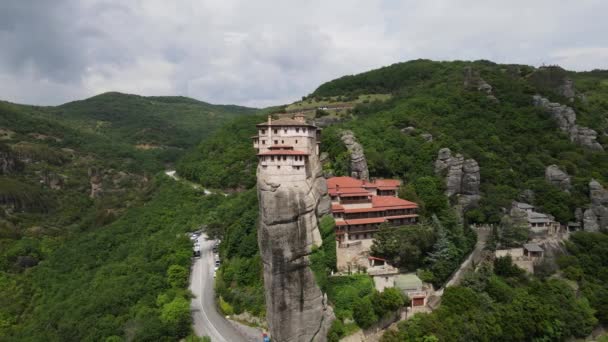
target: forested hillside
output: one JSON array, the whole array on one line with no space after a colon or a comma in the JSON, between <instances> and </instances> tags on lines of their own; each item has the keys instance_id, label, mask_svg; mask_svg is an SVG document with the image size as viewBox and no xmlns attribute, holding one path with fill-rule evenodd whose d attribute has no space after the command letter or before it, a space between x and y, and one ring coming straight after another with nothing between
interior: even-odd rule
<instances>
[{"instance_id":1,"label":"forested hillside","mask_svg":"<svg viewBox=\"0 0 608 342\"><path fill-rule=\"evenodd\" d=\"M433 176L433 163L440 147L447 147L477 161L480 165L482 201L479 210L469 214L473 222L499 222L502 208L509 208L511 201L519 198L527 188L535 193L534 204L563 223L574 219L575 208L585 207L589 202L588 182L593 178L605 184L608 180L608 157L606 153L574 144L558 129L557 124L545 111L534 106L532 96L538 94L560 103L567 104L576 110L577 120L600 132L599 141L605 144L606 115L608 108L606 97L608 87L605 72L573 73L557 68L534 69L528 66L495 64L485 61L471 63L461 62L437 62L418 60L394 65L354 76L347 76L320 86L310 97L318 97L355 94L369 92L390 92L394 94L391 100L358 106L353 110L356 114L353 120L326 130L322 148L332 155L332 166L336 174L348 173L340 140L334 137L339 129L350 128L364 146L371 174L380 177L399 177L414 183L421 176ZM540 82L535 79L550 78L555 73L570 76L580 88L580 95L570 100L557 93L557 86L548 82ZM555 163L572 177L572 188L568 194L544 181L545 167ZM492 87L491 94L464 86L466 66L471 68ZM432 133L432 142L426 142L419 133ZM416 134L404 134L401 129L414 126Z\"/></svg>"},{"instance_id":2,"label":"forested hillside","mask_svg":"<svg viewBox=\"0 0 608 342\"><path fill-rule=\"evenodd\" d=\"M185 336L190 333L189 296L185 290L191 251L190 243L182 234L200 228L203 214L225 198L205 201L204 195L186 186L175 186L175 181L157 175L202 139L232 118L253 113L254 109L232 106L217 106L182 97L145 97L115 93L107 93L85 100L54 107L39 107L0 102L0 340L102 340L112 335L154 340L169 336Z\"/></svg>"},{"instance_id":3,"label":"forested hillside","mask_svg":"<svg viewBox=\"0 0 608 342\"><path fill-rule=\"evenodd\" d=\"M424 223L415 229L384 231L374 251L395 260L404 260L397 264L405 270L418 271L421 277L440 286L472 248L474 234L467 227L470 223L498 223L513 200L529 199L523 196L533 192L532 204L553 215L563 224L574 219L575 208L584 208L590 204L588 183L592 178L605 183L608 179L606 153L573 143L546 111L533 105L533 95L537 94L576 109L577 122L600 132L598 140L603 145L607 105L605 72L572 73L556 67L538 68L523 65L501 65L488 62L433 62L424 60L397 64L355 76L347 76L322 85L305 99L320 103L330 98L353 98L362 94L393 94L379 101L363 102L351 110L347 119L323 129L321 149L327 153L324 170L329 174L345 175L350 173L350 156L340 138L341 129L352 130L364 148L371 177L396 177L405 181L401 196L419 202ZM499 269L480 276L474 291L489 291L478 299L476 293L459 287L448 293L445 308L429 319L443 326L462 312L451 308L451 297L470 301L467 317L479 319L475 310L489 307L497 313L483 319L487 319L479 329L468 333L471 339L506 340L511 333L518 336L551 336L557 341L572 336L585 336L605 313L603 292L592 285L586 286L588 295L576 295L564 281L528 278L514 271L505 273ZM238 119L206 141L179 163L178 170L186 177L211 187L249 189L253 184L256 161L249 137L255 134L255 121L263 118ZM262 315L261 267L255 244L256 201L249 201L240 216L245 221L229 230L215 229L213 233L231 237L221 246L225 262L220 271L217 284L223 307L228 313L247 311ZM481 201L477 209L469 210L460 224L445 195L445 180L433 171L440 147L448 148L476 160L481 167ZM359 277L328 283L323 273L329 274L331 267L325 263L333 257L326 252L314 256L315 271L335 308L340 323L332 330L332 338L338 338L353 329L353 324L365 326L374 320L369 314L364 320L354 314L370 303L353 299L371 295L372 289ZM471 329L471 326L456 323L445 330L436 330L425 317L420 322L422 328L414 327L414 322L402 327L404 332L386 339L420 338L433 334L448 339ZM555 163L572 177L572 187L566 193L545 180L545 167ZM541 326L516 326L527 318L518 314L528 309L520 307L526 301L544 303L537 311ZM575 96L567 97L559 92L564 75L574 80ZM467 81L472 84L481 80L492 86L490 91L466 85L468 67L476 79ZM577 319L566 322L556 318L565 315L565 312L577 312ZM383 243L397 239L401 244L396 249ZM239 240L247 248L239 249ZM422 134L431 133L432 140ZM244 192L250 196L253 189Z\"/></svg>"}]
</instances>

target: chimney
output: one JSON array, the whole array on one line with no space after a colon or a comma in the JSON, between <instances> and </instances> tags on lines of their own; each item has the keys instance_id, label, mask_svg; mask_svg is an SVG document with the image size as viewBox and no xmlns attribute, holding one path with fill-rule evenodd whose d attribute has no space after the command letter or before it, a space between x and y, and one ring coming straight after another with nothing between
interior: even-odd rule
<instances>
[{"instance_id":1,"label":"chimney","mask_svg":"<svg viewBox=\"0 0 608 342\"><path fill-rule=\"evenodd\" d=\"M295 120L299 122L305 123L306 122L305 117L303 113L298 113L294 115L294 120Z\"/></svg>"}]
</instances>

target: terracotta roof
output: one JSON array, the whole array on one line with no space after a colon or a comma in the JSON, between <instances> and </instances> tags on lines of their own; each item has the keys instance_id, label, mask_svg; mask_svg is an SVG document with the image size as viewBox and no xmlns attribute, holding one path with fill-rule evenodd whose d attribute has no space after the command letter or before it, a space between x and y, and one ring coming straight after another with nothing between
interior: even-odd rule
<instances>
[{"instance_id":1,"label":"terracotta roof","mask_svg":"<svg viewBox=\"0 0 608 342\"><path fill-rule=\"evenodd\" d=\"M335 187L345 188L354 187L361 188L363 184L361 180L350 177L332 177L327 180L327 184L328 188L337 188Z\"/></svg>"},{"instance_id":2,"label":"terracotta roof","mask_svg":"<svg viewBox=\"0 0 608 342\"><path fill-rule=\"evenodd\" d=\"M270 150L272 151L268 151L261 153L257 154L258 156L275 155L309 155L307 152L294 150Z\"/></svg>"},{"instance_id":3,"label":"terracotta roof","mask_svg":"<svg viewBox=\"0 0 608 342\"><path fill-rule=\"evenodd\" d=\"M372 196L372 206L375 208L385 208L389 209L392 207L400 207L404 206L408 208L418 208L418 205L416 203L401 199L396 197L390 196Z\"/></svg>"},{"instance_id":4,"label":"terracotta roof","mask_svg":"<svg viewBox=\"0 0 608 342\"><path fill-rule=\"evenodd\" d=\"M400 180L392 179L375 179L373 183L379 187L384 187L397 188L401 185L401 181Z\"/></svg>"},{"instance_id":5,"label":"terracotta roof","mask_svg":"<svg viewBox=\"0 0 608 342\"><path fill-rule=\"evenodd\" d=\"M332 212L340 212L345 210L343 206L339 204L332 204L332 209L331 207Z\"/></svg>"},{"instance_id":6,"label":"terracotta roof","mask_svg":"<svg viewBox=\"0 0 608 342\"><path fill-rule=\"evenodd\" d=\"M273 126L287 126L316 127L313 125L309 124L305 122L298 121L294 119L288 118L281 118L276 120L272 120L270 125ZM256 126L260 127L261 126L268 126L268 122L263 122L256 125Z\"/></svg>"}]
</instances>

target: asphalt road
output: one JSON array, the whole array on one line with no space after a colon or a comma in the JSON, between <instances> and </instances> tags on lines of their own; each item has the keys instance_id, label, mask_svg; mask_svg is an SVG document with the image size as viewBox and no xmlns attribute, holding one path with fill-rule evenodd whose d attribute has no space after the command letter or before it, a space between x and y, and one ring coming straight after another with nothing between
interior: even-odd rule
<instances>
[{"instance_id":1,"label":"asphalt road","mask_svg":"<svg viewBox=\"0 0 608 342\"><path fill-rule=\"evenodd\" d=\"M214 268L214 255L212 249L214 242L213 240L206 240L206 235L201 235L198 239L200 244L201 252L201 258L194 258L190 280L190 290L195 296L191 302L191 310L193 317L195 335L202 336L209 336L213 342L238 342L261 341L261 333L254 329L236 324L226 319L218 310L215 302L214 289L214 280L213 276Z\"/></svg>"}]
</instances>

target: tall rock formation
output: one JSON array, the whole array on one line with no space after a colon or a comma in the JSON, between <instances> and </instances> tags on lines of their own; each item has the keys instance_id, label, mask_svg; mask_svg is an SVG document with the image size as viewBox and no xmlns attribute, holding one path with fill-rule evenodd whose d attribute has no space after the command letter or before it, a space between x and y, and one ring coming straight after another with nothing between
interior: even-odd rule
<instances>
[{"instance_id":1,"label":"tall rock formation","mask_svg":"<svg viewBox=\"0 0 608 342\"><path fill-rule=\"evenodd\" d=\"M476 207L480 197L479 187L480 183L480 171L478 163L473 159L465 159L460 153L452 157L450 148L443 148L439 150L437 161L435 161L435 173L445 177L446 181L446 195L449 197L457 197L458 208L461 213L472 208Z\"/></svg>"},{"instance_id":2,"label":"tall rock formation","mask_svg":"<svg viewBox=\"0 0 608 342\"><path fill-rule=\"evenodd\" d=\"M545 168L545 179L550 183L564 191L568 191L571 186L571 180L569 175L564 171L560 169L557 165L553 164Z\"/></svg>"},{"instance_id":3,"label":"tall rock formation","mask_svg":"<svg viewBox=\"0 0 608 342\"><path fill-rule=\"evenodd\" d=\"M351 176L355 178L365 180L369 180L369 172L363 148L357 140L353 132L349 130L342 131L341 139L350 153L351 161Z\"/></svg>"},{"instance_id":4,"label":"tall rock formation","mask_svg":"<svg viewBox=\"0 0 608 342\"><path fill-rule=\"evenodd\" d=\"M596 180L592 179L589 184L589 195L591 202L590 208L586 209L583 214L583 227L585 231L596 231L608 229L608 191L598 182Z\"/></svg>"},{"instance_id":5,"label":"tall rock formation","mask_svg":"<svg viewBox=\"0 0 608 342\"><path fill-rule=\"evenodd\" d=\"M329 213L331 203L327 194L327 187L317 154L316 141L316 127L306 124L302 117L296 119L281 119L258 125L259 136L254 139L254 147L258 148L259 163L257 170L257 182L260 216L258 240L263 263L267 319L273 341L325 341L334 316L332 309L315 281L314 275L310 268L310 256L313 246L320 246L322 242L318 224L318 218ZM273 139L280 139L284 143L272 145ZM271 144L266 145L266 138Z\"/></svg>"},{"instance_id":6,"label":"tall rock formation","mask_svg":"<svg viewBox=\"0 0 608 342\"><path fill-rule=\"evenodd\" d=\"M465 89L472 90L476 90L483 93L487 94L487 98L497 102L498 100L493 93L493 87L482 78L481 77L478 70L474 70L472 67L468 66L463 69L463 79L464 77L463 85Z\"/></svg>"},{"instance_id":7,"label":"tall rock formation","mask_svg":"<svg viewBox=\"0 0 608 342\"><path fill-rule=\"evenodd\" d=\"M571 107L557 103L551 102L549 100L538 95L533 95L533 101L534 105L542 108L550 114L552 118L556 121L560 129L568 134L572 142L589 148L593 150L603 151L604 149L602 145L597 140L597 132L590 128L577 125L576 122L576 113Z\"/></svg>"},{"instance_id":8,"label":"tall rock formation","mask_svg":"<svg viewBox=\"0 0 608 342\"><path fill-rule=\"evenodd\" d=\"M97 168L89 168L88 172L90 184L90 191L89 198L96 198L100 197L103 192L103 174L101 170Z\"/></svg>"}]
</instances>

